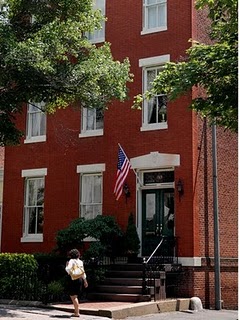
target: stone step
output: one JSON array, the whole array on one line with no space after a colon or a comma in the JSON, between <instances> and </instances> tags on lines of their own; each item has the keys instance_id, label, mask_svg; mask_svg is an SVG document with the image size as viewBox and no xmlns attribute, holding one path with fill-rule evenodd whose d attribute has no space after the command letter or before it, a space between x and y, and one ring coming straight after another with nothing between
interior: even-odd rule
<instances>
[{"instance_id":1,"label":"stone step","mask_svg":"<svg viewBox=\"0 0 240 320\"><path fill-rule=\"evenodd\" d=\"M115 285L132 286L141 286L142 284L142 278L114 278L106 277L108 278L104 278L103 284L110 285Z\"/></svg>"},{"instance_id":2,"label":"stone step","mask_svg":"<svg viewBox=\"0 0 240 320\"><path fill-rule=\"evenodd\" d=\"M143 273L142 271L124 270L107 270L105 274L107 276L105 277L118 278L141 278Z\"/></svg>"},{"instance_id":3,"label":"stone step","mask_svg":"<svg viewBox=\"0 0 240 320\"><path fill-rule=\"evenodd\" d=\"M99 293L95 292L97 293L89 293L88 298L90 300L110 301L133 302L138 302L151 301L151 299L150 295L134 294L120 294L114 293L116 294L110 293Z\"/></svg>"},{"instance_id":4,"label":"stone step","mask_svg":"<svg viewBox=\"0 0 240 320\"><path fill-rule=\"evenodd\" d=\"M143 269L143 264L137 263L127 263L123 264L111 264L109 267L110 270L120 270L125 271L123 270L132 271L142 271Z\"/></svg>"},{"instance_id":5,"label":"stone step","mask_svg":"<svg viewBox=\"0 0 240 320\"><path fill-rule=\"evenodd\" d=\"M142 294L142 286L129 286L125 285L121 286L113 285L107 285L103 284L105 285L100 285L96 286L96 291L100 293L112 293L129 294Z\"/></svg>"}]
</instances>

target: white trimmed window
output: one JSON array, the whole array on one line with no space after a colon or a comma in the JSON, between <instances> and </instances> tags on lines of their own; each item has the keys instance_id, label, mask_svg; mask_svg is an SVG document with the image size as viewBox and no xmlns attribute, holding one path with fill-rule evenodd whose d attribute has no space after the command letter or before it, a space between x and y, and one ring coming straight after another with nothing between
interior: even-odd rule
<instances>
[{"instance_id":1,"label":"white trimmed window","mask_svg":"<svg viewBox=\"0 0 240 320\"><path fill-rule=\"evenodd\" d=\"M81 134L79 135L80 137L85 136L92 136L103 135L103 121L104 117L103 115L103 111L98 109L84 108L82 108Z\"/></svg>"},{"instance_id":2,"label":"white trimmed window","mask_svg":"<svg viewBox=\"0 0 240 320\"><path fill-rule=\"evenodd\" d=\"M143 29L142 34L156 32L167 30L167 0L143 0Z\"/></svg>"},{"instance_id":3,"label":"white trimmed window","mask_svg":"<svg viewBox=\"0 0 240 320\"><path fill-rule=\"evenodd\" d=\"M80 173L80 216L89 219L93 219L98 215L102 215L102 208L103 186L103 171L105 171L105 164L97 164L95 165L86 165L77 167L77 172Z\"/></svg>"},{"instance_id":4,"label":"white trimmed window","mask_svg":"<svg viewBox=\"0 0 240 320\"><path fill-rule=\"evenodd\" d=\"M25 193L24 202L23 227L23 236L21 242L43 242L43 234L44 212L44 203L45 181L45 176L47 173L47 169L44 168L42 169L23 170L22 175L25 179L25 184L24 189Z\"/></svg>"},{"instance_id":5,"label":"white trimmed window","mask_svg":"<svg viewBox=\"0 0 240 320\"><path fill-rule=\"evenodd\" d=\"M101 29L96 30L92 33L89 33L88 35L88 39L93 43L97 43L104 42L105 40L105 21L102 21L101 24ZM105 0L93 0L93 7L95 10L99 9L104 17L105 17Z\"/></svg>"},{"instance_id":6,"label":"white trimmed window","mask_svg":"<svg viewBox=\"0 0 240 320\"><path fill-rule=\"evenodd\" d=\"M155 96L150 100L144 99L143 103L142 114L142 131L148 130L167 129L167 96L163 94L159 93L159 94ZM143 93L151 89L152 87L152 83L156 77L162 70L165 62L169 61L169 54L164 56L157 56L157 57L141 59L139 62L139 66L143 68Z\"/></svg>"},{"instance_id":7,"label":"white trimmed window","mask_svg":"<svg viewBox=\"0 0 240 320\"><path fill-rule=\"evenodd\" d=\"M26 138L24 142L26 143L37 142L46 141L46 113L44 112L44 108L45 104L42 102L40 103L29 103L27 109L27 121Z\"/></svg>"},{"instance_id":8,"label":"white trimmed window","mask_svg":"<svg viewBox=\"0 0 240 320\"><path fill-rule=\"evenodd\" d=\"M1 23L6 23L10 20L8 20L8 16L9 8L6 2L7 1L1 1L0 4L0 19Z\"/></svg>"}]
</instances>

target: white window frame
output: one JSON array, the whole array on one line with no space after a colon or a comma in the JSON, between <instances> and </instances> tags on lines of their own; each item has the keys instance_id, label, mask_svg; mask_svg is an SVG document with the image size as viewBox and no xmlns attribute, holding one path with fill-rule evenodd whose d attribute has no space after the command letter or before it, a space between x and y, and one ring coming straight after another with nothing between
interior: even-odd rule
<instances>
[{"instance_id":1,"label":"white window frame","mask_svg":"<svg viewBox=\"0 0 240 320\"><path fill-rule=\"evenodd\" d=\"M141 33L142 35L150 33L158 32L167 30L167 0L156 0L154 1L156 2L151 4L147 2L150 0L143 0L143 29ZM164 24L156 26L156 27L149 28L148 26L149 20L149 11L154 7L156 7L156 15L158 12L159 9L160 11L160 7L164 7L163 10L164 10L165 18Z\"/></svg>"},{"instance_id":2,"label":"white window frame","mask_svg":"<svg viewBox=\"0 0 240 320\"><path fill-rule=\"evenodd\" d=\"M81 137L96 136L102 136L103 134L103 127L98 129L96 128L97 126L97 119L96 114L97 110L95 109L86 108L82 108L81 117L81 132L79 135L80 139ZM91 110L93 119L92 120L94 123L94 129L88 129L87 127L89 119L89 110L90 112ZM104 121L104 116L103 119L102 121Z\"/></svg>"},{"instance_id":3,"label":"white window frame","mask_svg":"<svg viewBox=\"0 0 240 320\"><path fill-rule=\"evenodd\" d=\"M40 169L36 169L22 170L21 176L25 179L24 196L25 196L24 200L23 219L23 235L21 239L21 242L43 242L43 233L39 233L29 234L28 231L29 224L28 209L27 199L28 197L28 182L32 179L44 179L44 192L45 190L45 177L47 174L47 168L38 168ZM44 209L44 204L43 206L43 211Z\"/></svg>"},{"instance_id":4,"label":"white window frame","mask_svg":"<svg viewBox=\"0 0 240 320\"><path fill-rule=\"evenodd\" d=\"M7 3L2 2L0 5L0 14L1 12L4 16L5 15L5 17L3 16L0 16L0 21L5 24L7 24L9 21L8 17L9 7L7 4Z\"/></svg>"},{"instance_id":5,"label":"white window frame","mask_svg":"<svg viewBox=\"0 0 240 320\"><path fill-rule=\"evenodd\" d=\"M105 41L105 21L104 19L101 23L102 28L91 33L88 33L88 38L91 43L101 43ZM93 0L93 6L94 10L100 9L103 16L105 17L106 13L106 0Z\"/></svg>"},{"instance_id":6,"label":"white window frame","mask_svg":"<svg viewBox=\"0 0 240 320\"><path fill-rule=\"evenodd\" d=\"M168 55L157 56L148 58L144 58L139 60L139 65L142 69L143 87L143 94L147 89L147 78L146 80L147 71L151 68L155 69L159 68L163 68L165 63L170 61L170 55L166 54ZM166 129L168 128L168 124L166 120L166 122L150 123L148 123L148 112L149 102L146 100L143 101L142 112L142 126L139 130L144 131ZM161 97L161 94L157 95Z\"/></svg>"},{"instance_id":7,"label":"white window frame","mask_svg":"<svg viewBox=\"0 0 240 320\"><path fill-rule=\"evenodd\" d=\"M103 173L105 170L105 164L93 164L89 165L81 165L77 166L77 173L81 174L80 175L80 183L79 202L79 216L84 217L86 216L82 215L82 210L81 208L82 206L88 204L82 202L82 177L85 176L90 176L88 177L95 176L101 176L101 199L99 203L90 203L89 205L101 206L101 212L98 214L102 214L103 196Z\"/></svg>"},{"instance_id":8,"label":"white window frame","mask_svg":"<svg viewBox=\"0 0 240 320\"><path fill-rule=\"evenodd\" d=\"M42 142L46 141L46 127L47 123L46 114L45 112L41 111L45 104L44 102L38 103L33 102L35 103L29 103L27 106L27 123L26 134L26 138L23 143L29 143ZM32 130L35 125L37 125L38 129L37 130L39 134L33 136L32 134ZM38 131L41 131L41 126L43 122L44 126L44 133L42 134ZM31 106L34 106L32 107L36 110L33 110ZM35 119L32 117L36 117ZM33 122L35 121L36 123Z\"/></svg>"}]
</instances>

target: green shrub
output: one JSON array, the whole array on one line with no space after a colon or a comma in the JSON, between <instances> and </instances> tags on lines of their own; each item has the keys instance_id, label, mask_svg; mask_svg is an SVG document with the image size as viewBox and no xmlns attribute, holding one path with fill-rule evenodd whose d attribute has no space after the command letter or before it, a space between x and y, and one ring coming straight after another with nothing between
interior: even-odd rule
<instances>
[{"instance_id":1,"label":"green shrub","mask_svg":"<svg viewBox=\"0 0 240 320\"><path fill-rule=\"evenodd\" d=\"M38 297L44 291L43 284L38 280L37 275L38 264L33 255L28 254L6 253L2 253L0 256L0 298L21 299L33 300L36 299L36 289L37 287Z\"/></svg>"},{"instance_id":2,"label":"green shrub","mask_svg":"<svg viewBox=\"0 0 240 320\"><path fill-rule=\"evenodd\" d=\"M140 247L140 242L136 227L134 220L133 214L131 212L128 219L128 223L126 231L124 235L124 243L125 253L129 255L136 255L139 253Z\"/></svg>"},{"instance_id":3,"label":"green shrub","mask_svg":"<svg viewBox=\"0 0 240 320\"><path fill-rule=\"evenodd\" d=\"M66 255L60 255L54 252L52 253L34 253L34 256L38 263L39 267L39 277L45 281L45 282L49 283L50 281L57 280L61 279L66 273L65 269L66 263L68 259Z\"/></svg>"},{"instance_id":4,"label":"green shrub","mask_svg":"<svg viewBox=\"0 0 240 320\"><path fill-rule=\"evenodd\" d=\"M113 250L114 244L116 238L122 235L122 231L116 222L114 216L108 216L98 215L96 218L87 220L83 218L79 218L75 220L70 223L69 227L62 230L58 231L56 238L57 245L57 249L62 253L66 254L69 249L76 248L83 248L83 240L87 237L91 237L95 239L101 243L101 254L111 254ZM98 249L100 250L100 245ZM94 250L96 251L96 247Z\"/></svg>"},{"instance_id":5,"label":"green shrub","mask_svg":"<svg viewBox=\"0 0 240 320\"><path fill-rule=\"evenodd\" d=\"M53 281L49 283L48 286L48 290L49 294L55 295L59 295L60 294L63 292L64 288L61 282L59 281Z\"/></svg>"},{"instance_id":6,"label":"green shrub","mask_svg":"<svg viewBox=\"0 0 240 320\"><path fill-rule=\"evenodd\" d=\"M106 246L101 244L99 241L94 241L93 243L92 241L89 247L84 253L82 257L83 260L88 261L92 259L93 258L97 259L105 255L106 251Z\"/></svg>"},{"instance_id":7,"label":"green shrub","mask_svg":"<svg viewBox=\"0 0 240 320\"><path fill-rule=\"evenodd\" d=\"M0 253L0 273L1 277L7 276L11 273L19 273L21 270L25 272L33 272L37 270L38 266L38 264L33 255L29 254L21 253L23 254L15 253Z\"/></svg>"},{"instance_id":8,"label":"green shrub","mask_svg":"<svg viewBox=\"0 0 240 320\"><path fill-rule=\"evenodd\" d=\"M83 245L83 240L87 235L85 225L85 219L83 218L79 218L77 219L72 221L68 227L57 232L56 240L57 244L57 248L61 253L65 254L70 250L73 248L81 248Z\"/></svg>"}]
</instances>

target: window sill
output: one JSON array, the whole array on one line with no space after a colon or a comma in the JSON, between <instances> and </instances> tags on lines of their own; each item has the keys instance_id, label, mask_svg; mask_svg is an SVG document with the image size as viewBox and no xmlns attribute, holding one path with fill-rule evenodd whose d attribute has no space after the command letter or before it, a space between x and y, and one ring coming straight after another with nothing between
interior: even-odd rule
<instances>
[{"instance_id":1,"label":"window sill","mask_svg":"<svg viewBox=\"0 0 240 320\"><path fill-rule=\"evenodd\" d=\"M158 32L167 31L167 26L162 27L150 29L145 29L141 31L141 35L144 35Z\"/></svg>"},{"instance_id":2,"label":"window sill","mask_svg":"<svg viewBox=\"0 0 240 320\"><path fill-rule=\"evenodd\" d=\"M93 130L91 131L86 131L79 134L79 138L88 137L98 136L102 136L103 134L103 130Z\"/></svg>"},{"instance_id":3,"label":"window sill","mask_svg":"<svg viewBox=\"0 0 240 320\"><path fill-rule=\"evenodd\" d=\"M21 239L21 243L38 242L43 242L43 234L36 234L32 235L27 235L22 237Z\"/></svg>"},{"instance_id":4,"label":"window sill","mask_svg":"<svg viewBox=\"0 0 240 320\"><path fill-rule=\"evenodd\" d=\"M105 38L100 38L98 39L94 39L90 40L89 39L90 43L94 44L101 43L105 42Z\"/></svg>"},{"instance_id":5,"label":"window sill","mask_svg":"<svg viewBox=\"0 0 240 320\"><path fill-rule=\"evenodd\" d=\"M94 242L99 241L97 239L89 236L89 237L84 238L83 241L84 242Z\"/></svg>"},{"instance_id":6,"label":"window sill","mask_svg":"<svg viewBox=\"0 0 240 320\"><path fill-rule=\"evenodd\" d=\"M40 136L28 138L27 137L24 141L25 144L32 143L45 142L46 140L46 135L42 136Z\"/></svg>"},{"instance_id":7,"label":"window sill","mask_svg":"<svg viewBox=\"0 0 240 320\"><path fill-rule=\"evenodd\" d=\"M140 129L140 131L146 131L157 130L161 130L168 129L168 125L167 122L163 122L165 123L151 124L143 125Z\"/></svg>"}]
</instances>

